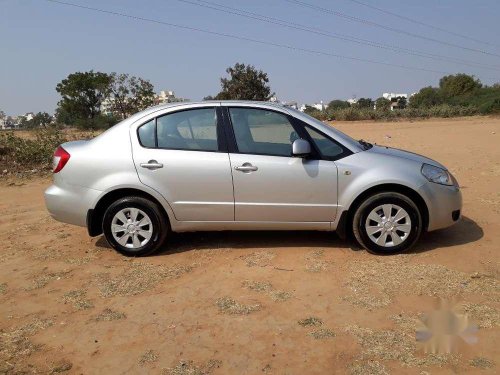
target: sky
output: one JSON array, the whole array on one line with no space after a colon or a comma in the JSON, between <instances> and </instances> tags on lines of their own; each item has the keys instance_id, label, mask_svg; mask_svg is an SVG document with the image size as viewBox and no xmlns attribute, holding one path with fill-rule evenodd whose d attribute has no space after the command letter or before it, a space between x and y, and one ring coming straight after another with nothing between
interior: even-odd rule
<instances>
[{"instance_id":1,"label":"sky","mask_svg":"<svg viewBox=\"0 0 500 375\"><path fill-rule=\"evenodd\" d=\"M271 88L280 100L308 103L355 97L377 98L384 92L411 93L430 85L437 86L441 76L461 72L476 75L485 85L500 82L500 1L496 0L398 0L358 0L363 3L446 30L442 31L367 7L354 0L300 0L323 10L306 7L288 0L204 0L312 28L316 34L217 11L178 0L63 0L71 3L163 22L147 22L50 2L46 0L0 0L0 109L9 115L43 111L53 113L59 99L55 86L69 74L78 71L93 71L127 73L150 80L157 90L174 90L177 96L196 100L219 93L221 76L225 76L225 69L239 62L253 65L269 74ZM433 55L433 59L333 38L333 33ZM261 41L267 44L169 26L164 23L168 23ZM340 13L363 20L359 22L336 16ZM337 56L351 57L368 61L351 60ZM411 67L407 69L391 65Z\"/></svg>"}]
</instances>

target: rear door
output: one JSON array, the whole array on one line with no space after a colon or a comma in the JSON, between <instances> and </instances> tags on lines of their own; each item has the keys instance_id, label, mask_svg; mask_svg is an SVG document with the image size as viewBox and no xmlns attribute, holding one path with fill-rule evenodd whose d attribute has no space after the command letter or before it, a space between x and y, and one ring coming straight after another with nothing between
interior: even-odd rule
<instances>
[{"instance_id":1,"label":"rear door","mask_svg":"<svg viewBox=\"0 0 500 375\"><path fill-rule=\"evenodd\" d=\"M215 105L180 110L160 115L140 125L132 136L136 138L133 151L134 161L141 182L162 194L172 207L176 219L180 221L234 221L234 204L232 178L228 153L225 144L225 138L221 120L220 107Z\"/></svg>"},{"instance_id":2,"label":"rear door","mask_svg":"<svg viewBox=\"0 0 500 375\"><path fill-rule=\"evenodd\" d=\"M232 133L234 149L230 153L234 187L235 205L235 221L307 222L330 222L335 219L337 208L337 167L333 161L316 158L300 158L291 156L293 141L300 137L310 139L304 128L298 128L291 117L283 113L266 109L247 107L230 107L225 110L226 120Z\"/></svg>"}]
</instances>

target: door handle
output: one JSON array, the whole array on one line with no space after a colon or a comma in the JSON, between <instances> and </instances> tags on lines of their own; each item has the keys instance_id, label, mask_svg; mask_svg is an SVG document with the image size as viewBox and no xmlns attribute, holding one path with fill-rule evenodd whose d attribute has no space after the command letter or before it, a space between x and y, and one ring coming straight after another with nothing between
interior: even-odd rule
<instances>
[{"instance_id":1,"label":"door handle","mask_svg":"<svg viewBox=\"0 0 500 375\"><path fill-rule=\"evenodd\" d=\"M150 160L146 163L142 163L139 165L143 168L150 169L148 170L153 170L161 168L163 168L163 164L161 163L159 163L155 160Z\"/></svg>"},{"instance_id":2,"label":"door handle","mask_svg":"<svg viewBox=\"0 0 500 375\"><path fill-rule=\"evenodd\" d=\"M244 163L240 166L235 166L234 168L235 170L247 173L250 172L259 170L257 166L254 166L250 163Z\"/></svg>"}]
</instances>

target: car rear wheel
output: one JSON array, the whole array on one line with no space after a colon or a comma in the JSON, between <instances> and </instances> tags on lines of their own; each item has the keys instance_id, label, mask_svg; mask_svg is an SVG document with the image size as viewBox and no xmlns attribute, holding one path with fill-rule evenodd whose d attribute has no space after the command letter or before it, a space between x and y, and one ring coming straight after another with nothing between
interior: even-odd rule
<instances>
[{"instance_id":1,"label":"car rear wheel","mask_svg":"<svg viewBox=\"0 0 500 375\"><path fill-rule=\"evenodd\" d=\"M168 230L168 226L159 207L154 203L142 197L125 197L116 201L109 206L104 215L103 222L103 231L107 241L111 246L119 252L127 256L143 256L151 254L159 248L163 243L167 235Z\"/></svg>"},{"instance_id":2,"label":"car rear wheel","mask_svg":"<svg viewBox=\"0 0 500 375\"><path fill-rule=\"evenodd\" d=\"M353 217L352 227L354 235L359 244L372 253L377 254L387 255L399 253L407 250L413 246L417 241L422 231L422 217L418 208L410 198L402 194L394 192L384 192L370 196L357 207Z\"/></svg>"}]
</instances>

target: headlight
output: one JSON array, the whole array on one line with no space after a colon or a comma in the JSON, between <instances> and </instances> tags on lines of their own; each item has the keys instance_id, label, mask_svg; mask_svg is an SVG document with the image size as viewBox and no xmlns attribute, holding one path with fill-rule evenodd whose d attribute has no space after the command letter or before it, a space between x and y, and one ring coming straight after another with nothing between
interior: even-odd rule
<instances>
[{"instance_id":1,"label":"headlight","mask_svg":"<svg viewBox=\"0 0 500 375\"><path fill-rule=\"evenodd\" d=\"M455 185L455 180L449 172L444 169L431 165L427 164L423 164L421 171L424 176L431 182L437 183L439 184L451 186Z\"/></svg>"}]
</instances>

